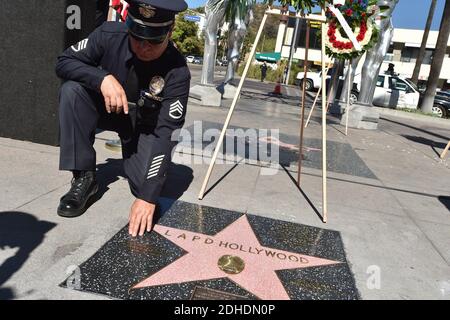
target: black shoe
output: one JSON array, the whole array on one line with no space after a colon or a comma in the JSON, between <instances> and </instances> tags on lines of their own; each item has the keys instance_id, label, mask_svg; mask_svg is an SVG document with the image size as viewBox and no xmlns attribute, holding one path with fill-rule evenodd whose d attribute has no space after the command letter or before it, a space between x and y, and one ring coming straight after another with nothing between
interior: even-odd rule
<instances>
[{"instance_id":1,"label":"black shoe","mask_svg":"<svg viewBox=\"0 0 450 320\"><path fill-rule=\"evenodd\" d=\"M92 171L79 171L73 173L74 177L72 181L72 186L69 192L61 198L59 206L57 212L59 216L68 218L72 218L80 216L86 211L88 207L88 203L89 199L97 193L98 189L98 185L95 178L95 173Z\"/></svg>"}]
</instances>

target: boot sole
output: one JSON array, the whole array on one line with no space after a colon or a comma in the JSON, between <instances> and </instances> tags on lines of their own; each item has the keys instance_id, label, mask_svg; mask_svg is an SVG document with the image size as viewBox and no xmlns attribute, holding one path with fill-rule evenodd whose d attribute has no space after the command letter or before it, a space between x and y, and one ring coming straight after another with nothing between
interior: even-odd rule
<instances>
[{"instance_id":1,"label":"boot sole","mask_svg":"<svg viewBox=\"0 0 450 320\"><path fill-rule=\"evenodd\" d=\"M60 217L69 218L75 218L80 216L84 214L92 203L90 203L90 199L91 201L97 193L100 186L96 185L92 192L88 196L86 201L80 209L76 210L65 211L58 208L57 213Z\"/></svg>"}]
</instances>

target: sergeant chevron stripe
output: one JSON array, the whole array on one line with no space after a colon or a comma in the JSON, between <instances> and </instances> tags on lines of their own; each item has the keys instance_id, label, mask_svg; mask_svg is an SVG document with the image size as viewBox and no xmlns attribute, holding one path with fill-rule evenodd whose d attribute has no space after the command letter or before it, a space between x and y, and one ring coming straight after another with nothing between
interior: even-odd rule
<instances>
[{"instance_id":1,"label":"sergeant chevron stripe","mask_svg":"<svg viewBox=\"0 0 450 320\"><path fill-rule=\"evenodd\" d=\"M154 158L153 159L147 176L147 180L153 178L157 176L160 170L161 165L165 157L165 155L161 155Z\"/></svg>"},{"instance_id":2,"label":"sergeant chevron stripe","mask_svg":"<svg viewBox=\"0 0 450 320\"><path fill-rule=\"evenodd\" d=\"M170 105L170 109L169 113L170 117L171 117L176 120L180 119L183 115L184 107L180 101L178 99L176 102Z\"/></svg>"},{"instance_id":3,"label":"sergeant chevron stripe","mask_svg":"<svg viewBox=\"0 0 450 320\"><path fill-rule=\"evenodd\" d=\"M73 51L78 52L85 49L87 46L89 39L85 39L81 41L77 44L71 47Z\"/></svg>"}]
</instances>

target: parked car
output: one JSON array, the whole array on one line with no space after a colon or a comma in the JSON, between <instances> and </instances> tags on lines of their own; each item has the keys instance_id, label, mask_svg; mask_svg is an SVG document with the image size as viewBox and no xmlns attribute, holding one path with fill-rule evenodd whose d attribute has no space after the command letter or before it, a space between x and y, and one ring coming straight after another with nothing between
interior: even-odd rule
<instances>
[{"instance_id":1,"label":"parked car","mask_svg":"<svg viewBox=\"0 0 450 320\"><path fill-rule=\"evenodd\" d=\"M449 118L450 116L450 92L446 91L438 91L436 94L432 111L434 114L441 118Z\"/></svg>"},{"instance_id":2,"label":"parked car","mask_svg":"<svg viewBox=\"0 0 450 320\"><path fill-rule=\"evenodd\" d=\"M383 74L378 76L376 89L375 90L373 101L373 105L381 107L394 108L401 108L416 109L420 106L423 95L417 86L408 79L395 75L395 76ZM432 112L441 118L450 117L450 92L437 91ZM359 92L355 85L351 95L353 96L351 100L357 100Z\"/></svg>"},{"instance_id":3,"label":"parked car","mask_svg":"<svg viewBox=\"0 0 450 320\"><path fill-rule=\"evenodd\" d=\"M192 63L197 64L203 64L203 58L199 57L195 57Z\"/></svg>"},{"instance_id":4,"label":"parked car","mask_svg":"<svg viewBox=\"0 0 450 320\"><path fill-rule=\"evenodd\" d=\"M306 91L310 91L315 89L319 89L321 86L321 82L322 74L321 70L320 72L308 71L306 77L306 83L305 87ZM301 86L303 82L304 76L304 72L299 72L296 77L294 84L298 86ZM330 74L332 73L330 71L327 77L327 78L327 80L331 78Z\"/></svg>"},{"instance_id":5,"label":"parked car","mask_svg":"<svg viewBox=\"0 0 450 320\"><path fill-rule=\"evenodd\" d=\"M380 74L378 77L373 99L372 104L379 107L394 108L398 108L417 109L419 104L420 97L420 93L415 85L405 78L396 75ZM359 91L359 82L354 84L351 96L351 104L358 99ZM360 79L356 80L360 82Z\"/></svg>"},{"instance_id":6,"label":"parked car","mask_svg":"<svg viewBox=\"0 0 450 320\"><path fill-rule=\"evenodd\" d=\"M221 60L217 59L217 62L216 62L218 66L228 66L228 61L226 60Z\"/></svg>"},{"instance_id":7,"label":"parked car","mask_svg":"<svg viewBox=\"0 0 450 320\"><path fill-rule=\"evenodd\" d=\"M306 91L316 90L321 87L322 75L322 71L308 71L306 79ZM304 77L304 72L299 72L296 77L294 84L298 86L302 86ZM327 81L327 85L329 85L331 78L332 73L333 75L333 68L328 71L326 79ZM344 79L344 75L347 72L346 67L339 77L341 83ZM359 87L360 77L360 73L355 75L355 82Z\"/></svg>"},{"instance_id":8,"label":"parked car","mask_svg":"<svg viewBox=\"0 0 450 320\"><path fill-rule=\"evenodd\" d=\"M377 106L391 108L398 108L417 109L419 104L420 97L420 93L417 87L407 79L400 76L384 74L378 76L374 97L372 103Z\"/></svg>"},{"instance_id":9,"label":"parked car","mask_svg":"<svg viewBox=\"0 0 450 320\"><path fill-rule=\"evenodd\" d=\"M189 63L193 63L196 57L192 55L186 57L186 61Z\"/></svg>"}]
</instances>

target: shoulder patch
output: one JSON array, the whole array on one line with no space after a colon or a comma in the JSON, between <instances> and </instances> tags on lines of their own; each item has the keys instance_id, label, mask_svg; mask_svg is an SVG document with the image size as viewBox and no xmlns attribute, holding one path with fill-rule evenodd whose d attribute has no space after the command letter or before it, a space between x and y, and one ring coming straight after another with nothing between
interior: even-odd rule
<instances>
[{"instance_id":1,"label":"shoulder patch","mask_svg":"<svg viewBox=\"0 0 450 320\"><path fill-rule=\"evenodd\" d=\"M182 103L178 100L177 101L171 104L170 107L169 113L170 117L176 120L177 120L181 119L183 115L184 107Z\"/></svg>"},{"instance_id":2,"label":"shoulder patch","mask_svg":"<svg viewBox=\"0 0 450 320\"><path fill-rule=\"evenodd\" d=\"M84 50L87 46L89 39L87 38L83 40L82 40L75 45L71 46L71 49L76 52L78 52Z\"/></svg>"}]
</instances>

